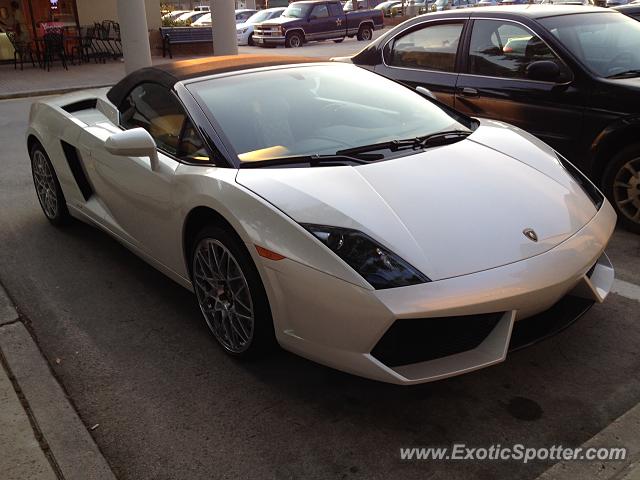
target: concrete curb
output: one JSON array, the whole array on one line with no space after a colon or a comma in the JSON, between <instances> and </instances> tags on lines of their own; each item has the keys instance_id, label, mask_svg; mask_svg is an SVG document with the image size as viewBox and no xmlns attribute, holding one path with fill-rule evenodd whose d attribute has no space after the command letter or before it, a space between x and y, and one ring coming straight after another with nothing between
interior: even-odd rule
<instances>
[{"instance_id":1,"label":"concrete curb","mask_svg":"<svg viewBox=\"0 0 640 480\"><path fill-rule=\"evenodd\" d=\"M536 480L562 480L569 479L592 480L640 480L640 430L640 403L617 419L612 423L581 446L584 450L591 447L624 447L628 450L625 460L611 461L585 461L559 462L539 476Z\"/></svg>"},{"instance_id":2,"label":"concrete curb","mask_svg":"<svg viewBox=\"0 0 640 480\"><path fill-rule=\"evenodd\" d=\"M100 88L111 87L113 83L108 84L98 85L88 85L72 87L68 87L56 89L52 89L33 91L16 92L8 94L0 95L0 101L24 98L52 95L59 95L73 92L81 90L96 89Z\"/></svg>"},{"instance_id":3,"label":"concrete curb","mask_svg":"<svg viewBox=\"0 0 640 480\"><path fill-rule=\"evenodd\" d=\"M66 396L62 388L54 377L46 360L24 325L20 321L4 290L0 286L0 354L16 391L23 397L23 406L31 419L36 437L41 435L42 441L48 448L47 452L53 467L64 480L116 480L115 476L89 433ZM11 460L4 458L5 463Z\"/></svg>"}]
</instances>

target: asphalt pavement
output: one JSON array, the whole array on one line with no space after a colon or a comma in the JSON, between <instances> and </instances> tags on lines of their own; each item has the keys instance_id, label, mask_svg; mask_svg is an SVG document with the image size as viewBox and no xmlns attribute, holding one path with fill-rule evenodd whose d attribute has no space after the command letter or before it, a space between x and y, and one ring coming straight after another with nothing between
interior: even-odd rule
<instances>
[{"instance_id":1,"label":"asphalt pavement","mask_svg":"<svg viewBox=\"0 0 640 480\"><path fill-rule=\"evenodd\" d=\"M460 377L420 386L400 387L365 380L326 368L282 351L258 363L238 362L227 357L210 337L191 294L151 268L105 234L79 223L57 230L45 220L34 193L24 138L30 99L0 101L0 279L86 426L100 425L90 432L118 479L302 478L307 479L454 479L534 478L551 466L552 462L523 463L499 461L471 462L400 461L400 447L448 446L456 442L479 447L520 443L530 446L579 446L640 401L640 317L636 286L640 284L640 237L618 229L608 250L619 277L629 289L613 294L569 329L542 343L510 355L505 363Z\"/></svg>"}]
</instances>

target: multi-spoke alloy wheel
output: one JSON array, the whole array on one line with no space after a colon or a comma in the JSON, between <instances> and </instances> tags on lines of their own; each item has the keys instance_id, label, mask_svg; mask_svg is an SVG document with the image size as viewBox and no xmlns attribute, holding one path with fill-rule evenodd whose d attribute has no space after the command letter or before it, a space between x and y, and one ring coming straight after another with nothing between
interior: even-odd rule
<instances>
[{"instance_id":1,"label":"multi-spoke alloy wheel","mask_svg":"<svg viewBox=\"0 0 640 480\"><path fill-rule=\"evenodd\" d=\"M253 339L255 324L254 306L249 287L248 281L238 261L228 248L219 240L211 238L204 238L197 244L193 258L193 275L194 287L199 304L208 326L218 341L229 351L236 354L244 352L250 345Z\"/></svg>"},{"instance_id":2,"label":"multi-spoke alloy wheel","mask_svg":"<svg viewBox=\"0 0 640 480\"><path fill-rule=\"evenodd\" d=\"M611 159L604 173L602 185L606 195L615 208L618 215L619 223L623 225L630 231L640 233L640 143L626 147Z\"/></svg>"},{"instance_id":3,"label":"multi-spoke alloy wheel","mask_svg":"<svg viewBox=\"0 0 640 480\"><path fill-rule=\"evenodd\" d=\"M36 191L44 212L46 216L50 219L56 218L58 211L58 201L55 181L47 160L43 153L39 150L35 150L33 156L33 175Z\"/></svg>"},{"instance_id":4,"label":"multi-spoke alloy wheel","mask_svg":"<svg viewBox=\"0 0 640 480\"><path fill-rule=\"evenodd\" d=\"M64 225L70 218L65 199L51 162L41 145L38 144L33 146L30 152L33 180L39 202L46 217L55 225Z\"/></svg>"},{"instance_id":5,"label":"multi-spoke alloy wheel","mask_svg":"<svg viewBox=\"0 0 640 480\"><path fill-rule=\"evenodd\" d=\"M618 171L615 178L613 191L614 195L614 200L619 211L632 221L640 224L640 157L636 157L625 163Z\"/></svg>"}]
</instances>

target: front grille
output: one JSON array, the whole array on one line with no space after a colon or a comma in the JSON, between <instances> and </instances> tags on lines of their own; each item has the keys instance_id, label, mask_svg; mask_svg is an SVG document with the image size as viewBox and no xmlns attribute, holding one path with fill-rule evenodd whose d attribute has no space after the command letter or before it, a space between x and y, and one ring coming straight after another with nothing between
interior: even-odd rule
<instances>
[{"instance_id":1,"label":"front grille","mask_svg":"<svg viewBox=\"0 0 640 480\"><path fill-rule=\"evenodd\" d=\"M395 321L375 346L371 353L374 357L387 366L392 367L411 364L440 358L474 349L484 341L503 316L504 312L462 316L414 319L400 319Z\"/></svg>"}]
</instances>

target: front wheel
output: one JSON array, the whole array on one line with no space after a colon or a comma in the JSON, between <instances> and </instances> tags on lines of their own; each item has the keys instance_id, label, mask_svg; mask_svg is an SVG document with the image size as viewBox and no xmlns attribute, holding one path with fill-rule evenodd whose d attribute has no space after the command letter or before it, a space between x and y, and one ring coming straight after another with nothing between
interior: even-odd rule
<instances>
[{"instance_id":1,"label":"front wheel","mask_svg":"<svg viewBox=\"0 0 640 480\"><path fill-rule=\"evenodd\" d=\"M245 358L253 357L271 349L276 344L272 319L266 294L257 270L248 252L239 238L227 229L211 226L203 229L196 237L191 253L192 283L200 309L207 325L214 337L227 353L233 356Z\"/></svg>"},{"instance_id":2,"label":"front wheel","mask_svg":"<svg viewBox=\"0 0 640 480\"><path fill-rule=\"evenodd\" d=\"M285 47L288 48L298 48L302 46L304 40L301 34L297 32L294 32L287 34L285 42Z\"/></svg>"},{"instance_id":3,"label":"front wheel","mask_svg":"<svg viewBox=\"0 0 640 480\"><path fill-rule=\"evenodd\" d=\"M334 39L333 42L335 43L339 43L343 42L344 38L339 38L341 39Z\"/></svg>"},{"instance_id":4,"label":"front wheel","mask_svg":"<svg viewBox=\"0 0 640 480\"><path fill-rule=\"evenodd\" d=\"M603 187L606 195L612 203L618 215L618 219L623 226L633 232L640 233L640 143L626 148L616 155L608 166L603 177Z\"/></svg>"},{"instance_id":5,"label":"front wheel","mask_svg":"<svg viewBox=\"0 0 640 480\"><path fill-rule=\"evenodd\" d=\"M373 35L373 29L370 27L372 26L364 25L359 29L357 36L358 41L369 41L372 39Z\"/></svg>"},{"instance_id":6,"label":"front wheel","mask_svg":"<svg viewBox=\"0 0 640 480\"><path fill-rule=\"evenodd\" d=\"M33 180L39 202L44 213L48 220L53 224L57 226L61 226L68 223L71 218L66 205L66 201L59 182L52 164L42 145L38 143L31 148L30 153Z\"/></svg>"},{"instance_id":7,"label":"front wheel","mask_svg":"<svg viewBox=\"0 0 640 480\"><path fill-rule=\"evenodd\" d=\"M255 45L253 39L253 34L250 34L248 38L248 44L249 46L253 46Z\"/></svg>"}]
</instances>

